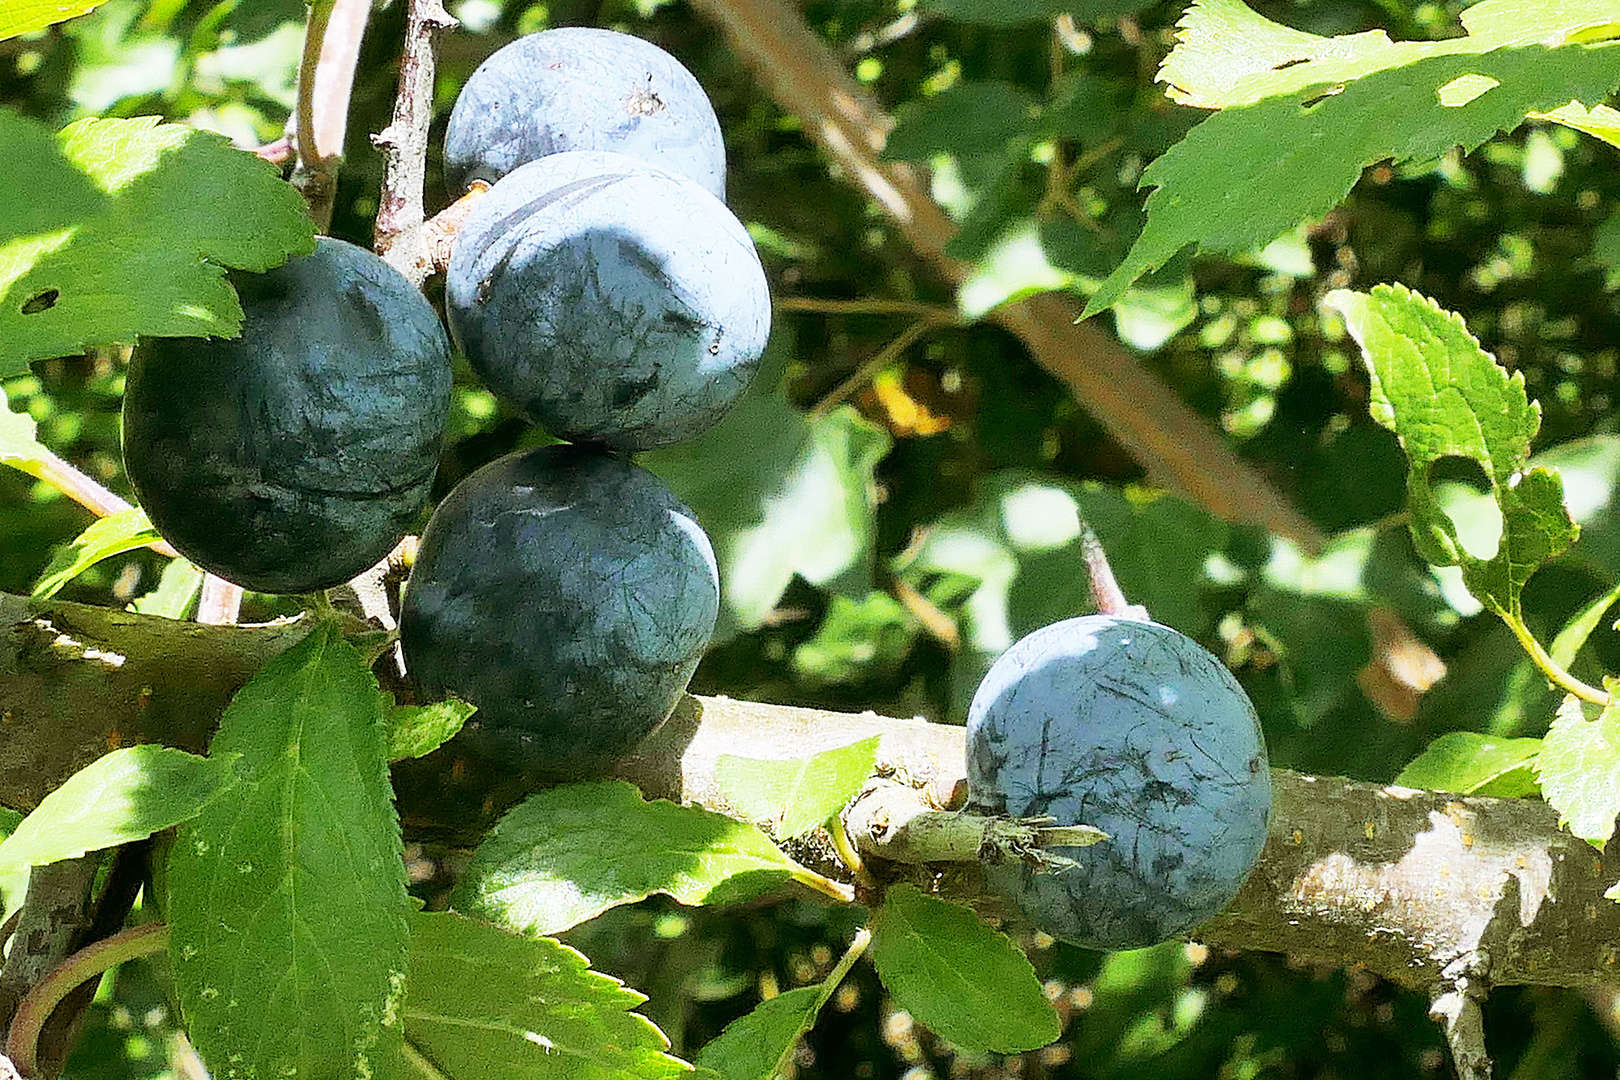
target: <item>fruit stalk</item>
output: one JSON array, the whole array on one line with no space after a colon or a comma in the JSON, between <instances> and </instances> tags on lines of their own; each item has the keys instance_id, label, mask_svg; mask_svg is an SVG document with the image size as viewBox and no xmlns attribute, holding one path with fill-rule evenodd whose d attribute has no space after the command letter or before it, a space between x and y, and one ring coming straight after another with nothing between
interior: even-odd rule
<instances>
[{"instance_id":1,"label":"fruit stalk","mask_svg":"<svg viewBox=\"0 0 1620 1080\"><path fill-rule=\"evenodd\" d=\"M917 790L891 781L877 781L855 800L846 815L846 827L861 855L906 864L998 862L1012 857L1040 863L1056 857L1044 854L1043 848L1059 846L1089 846L1108 838L1102 831L1085 825L1052 827L1047 819L1018 819L932 809L919 802Z\"/></svg>"},{"instance_id":2,"label":"fruit stalk","mask_svg":"<svg viewBox=\"0 0 1620 1080\"><path fill-rule=\"evenodd\" d=\"M304 197L318 232L328 231L336 192L336 162L342 158L353 82L363 33L371 8L370 0L317 0L311 7L299 72L297 107L293 124L298 161L292 180Z\"/></svg>"}]
</instances>

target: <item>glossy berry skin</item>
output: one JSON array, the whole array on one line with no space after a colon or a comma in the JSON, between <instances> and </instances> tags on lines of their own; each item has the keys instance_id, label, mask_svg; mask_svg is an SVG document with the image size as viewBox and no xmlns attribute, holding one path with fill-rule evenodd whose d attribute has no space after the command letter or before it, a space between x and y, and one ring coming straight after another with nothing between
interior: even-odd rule
<instances>
[{"instance_id":1,"label":"glossy berry skin","mask_svg":"<svg viewBox=\"0 0 1620 1080\"><path fill-rule=\"evenodd\" d=\"M572 150L607 150L626 154L693 179L720 200L725 197L725 156L720 127L710 101L693 75L671 55L647 40L605 29L569 26L520 37L489 56L467 80L453 108L444 139L445 181L452 192L463 193L476 178L492 183L522 165L547 155Z\"/></svg>"},{"instance_id":2,"label":"glossy berry skin","mask_svg":"<svg viewBox=\"0 0 1620 1080\"><path fill-rule=\"evenodd\" d=\"M440 503L425 532L408 582L399 625L407 670L426 701L452 694L479 706L458 737L461 749L538 776L577 777L603 773L665 720L679 700L710 640L719 607L718 571L708 538L689 512L655 476L619 457L590 447L554 445L501 458L471 474Z\"/></svg>"},{"instance_id":3,"label":"glossy berry skin","mask_svg":"<svg viewBox=\"0 0 1620 1080\"><path fill-rule=\"evenodd\" d=\"M452 374L448 341L433 307L404 277L370 252L342 241L319 236L316 251L263 274L231 273L245 313L242 336L233 339L153 338L141 341L131 359L123 405L123 448L126 471L141 505L160 534L195 564L247 589L270 593L302 593L339 585L375 564L415 525L430 496L450 401Z\"/></svg>"},{"instance_id":4,"label":"glossy berry skin","mask_svg":"<svg viewBox=\"0 0 1620 1080\"><path fill-rule=\"evenodd\" d=\"M489 390L556 436L635 452L693 439L714 424L746 389L762 357L770 327L770 298L763 270L747 231L723 204L690 180L619 154L581 150L545 157L511 172L478 201L457 235L446 279L446 308L452 334Z\"/></svg>"},{"instance_id":5,"label":"glossy berry skin","mask_svg":"<svg viewBox=\"0 0 1620 1080\"><path fill-rule=\"evenodd\" d=\"M1056 623L1029 634L999 658L981 684L969 708L967 761L971 803L985 813L1054 817L1058 824L1089 824L1108 832L1111 839L1090 847L1050 849L1075 863L1053 871L1013 860L985 868L990 882L1041 930L1080 946L1108 950L1140 948L1180 935L1226 907L1248 876L1265 842L1272 787L1263 736L1251 702L1225 666L1192 639L1156 623L1095 614Z\"/></svg>"}]
</instances>

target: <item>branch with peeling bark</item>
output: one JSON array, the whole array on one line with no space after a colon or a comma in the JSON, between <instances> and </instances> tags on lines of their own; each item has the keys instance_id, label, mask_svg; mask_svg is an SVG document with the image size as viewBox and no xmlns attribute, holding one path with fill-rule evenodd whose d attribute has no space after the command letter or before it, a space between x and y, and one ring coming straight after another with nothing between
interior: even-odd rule
<instances>
[{"instance_id":1,"label":"branch with peeling bark","mask_svg":"<svg viewBox=\"0 0 1620 1080\"><path fill-rule=\"evenodd\" d=\"M1281 952L1332 963L1361 965L1406 986L1442 993L1466 976L1472 987L1507 984L1600 986L1620 978L1620 906L1603 897L1617 875L1591 847L1558 827L1556 812L1540 801L1461 797L1274 770L1275 800L1270 835L1260 863L1234 904L1192 935L1212 946ZM64 603L31 606L25 599L0 595L0 792L9 806L26 811L70 773L118 743L153 740L201 751L230 694L269 656L292 644L307 628L299 621L263 627L204 626ZM666 724L616 770L648 794L738 815L718 781L719 757L740 752L756 757L797 758L879 735L878 783L843 816L869 870L881 880L909 880L992 913L1002 910L971 863L916 864L897 859L896 827L906 815L959 805L966 784L962 728L923 721L689 696ZM410 835L470 842L525 789L509 777L482 775L443 751L395 768L401 814ZM830 838L821 834L793 852L814 870L848 880Z\"/></svg>"}]
</instances>

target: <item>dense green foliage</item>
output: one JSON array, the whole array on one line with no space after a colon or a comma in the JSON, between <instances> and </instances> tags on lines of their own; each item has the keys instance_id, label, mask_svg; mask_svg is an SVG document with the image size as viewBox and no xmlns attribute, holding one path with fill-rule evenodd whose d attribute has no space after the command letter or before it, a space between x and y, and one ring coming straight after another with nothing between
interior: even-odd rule
<instances>
[{"instance_id":1,"label":"dense green foliage","mask_svg":"<svg viewBox=\"0 0 1620 1080\"><path fill-rule=\"evenodd\" d=\"M1218 113L1173 103L1155 80L1184 8L1139 0L813 0L805 18L896 119L884 156L930 167L933 193L960 226L950 252L975 268L958 294L815 145L789 102L773 101L703 16L663 0L465 0L440 50L436 134L466 76L501 43L547 25L609 25L658 41L691 67L713 100L727 140L729 203L758 245L778 308L763 372L729 419L697 441L642 455L710 531L722 577L721 626L692 690L958 722L987 664L1024 632L1089 608L1077 523L1095 527L1129 597L1225 659L1257 705L1274 766L1552 799L1579 834L1600 843L1614 819L1614 760L1587 754L1580 705L1562 708L1513 635L1521 629L1588 684L1620 669L1614 588L1620 583L1620 432L1613 421L1620 343L1620 182L1612 120L1518 122L1576 97L1592 107L1620 85L1620 47L1546 49L1549 18L1588 19L1587 3L1474 6L1501 90L1438 92L1486 68L1464 45L1388 56L1371 47L1345 94L1322 95L1309 43L1274 30L1276 71L1221 81L1219 67L1172 68L1177 93ZM637 1008L671 1039L669 1052L737 1076L769 1064L713 1038L767 997L777 1004L749 1020L785 1042L827 1004L797 1057L800 1077L1442 1076L1450 1066L1423 999L1365 974L1180 945L1104 955L1042 940L1025 943L1065 1033L1052 1047L1003 1061L989 1052L1048 1039L1046 1014L1019 999L1007 1026L974 1032L981 1010L900 1011L877 977L921 935L953 936L962 915L900 894L876 921L871 964L825 982L866 913L846 903L687 908L799 872L759 833L596 786L524 808L537 835L571 814L636 820L658 837L690 829L695 869L636 864L646 876L579 898L578 919L544 927L649 1000L589 973L575 951L433 916L380 920L400 882L354 871L365 888L322 882L320 898L377 935L363 993L379 1012L403 1009L404 1038L419 1051L443 1035L420 1018L493 981L449 982L477 963L522 986L594 1003L568 1036L582 1049L613 1039L624 1076L678 1072ZM231 325L220 266L259 268L308 245L294 214L216 161L224 146L180 129L69 123L153 116L210 129L251 148L280 139L292 106L305 5L294 0L113 0L44 30L1 13L0 72L0 140L32 149L0 154L0 282L21 280L14 322L52 313L55 265L21 239L77 221L193 241L111 268L150 289L151 304L59 326L25 340L0 316L0 388L15 415L1 421L0 591L29 594L45 577L68 598L184 616L198 578L146 549L138 519L75 563L88 514L37 476L50 452L127 497L116 426L126 362L107 336L174 331L172 285L192 324ZM1120 304L1098 317L1329 536L1318 555L1167 494L1013 335L978 316L1028 290L1118 288ZM376 692L349 647L317 634L232 708L275 718L286 741L309 729L374 832L344 856L391 864ZM1503 1076L1613 1076L1620 1059L1613 1000L1546 988L1496 991L1485 1008L1491 1048ZM169 963L127 963L103 987L68 1075L82 1080L173 1075ZM388 124L405 4L375 12L362 50L331 232L367 245L384 170L368 136ZM1271 0L1254 11L1312 35L1385 30L1395 41L1460 41L1461 3ZM462 358L435 499L487 461L549 440L479 386ZM199 772L194 806L147 807L151 829L190 817L176 873L235 889L287 850L228 856L231 825ZM142 211L140 191L63 187L61 171L143 158L184 164L189 202ZM461 886L469 904L548 903L584 871L534 873L486 848ZM1403 349L1427 334L1477 395L1413 420L1426 369ZM1394 626L1432 653L1433 689L1361 677ZM290 822L312 798L255 744L236 776L281 790L255 812ZM194 1018L225 1009L214 975L173 964L173 987ZM412 895L438 905L459 861L412 849ZM1299 140L1362 123L1362 139L1336 141L1333 177ZM754 779L782 798L784 819L825 820L787 781ZM991 945L939 957L930 985L983 963ZM828 760L804 772L847 794L863 770ZM330 688L334 702L282 706L301 677ZM427 172L429 212L446 205L436 140ZM246 619L293 611L291 600L249 595ZM200 949L220 928L173 921ZM272 1071L300 1049L267 1047L258 1065ZM298 922L297 896L276 894L278 918ZM597 851L583 838L556 857L585 862ZM236 752L241 728L227 724L215 751ZM391 982L408 950L418 984ZM1459 417L1496 422L1473 442ZM1033 987L1015 953L995 962Z\"/></svg>"}]
</instances>

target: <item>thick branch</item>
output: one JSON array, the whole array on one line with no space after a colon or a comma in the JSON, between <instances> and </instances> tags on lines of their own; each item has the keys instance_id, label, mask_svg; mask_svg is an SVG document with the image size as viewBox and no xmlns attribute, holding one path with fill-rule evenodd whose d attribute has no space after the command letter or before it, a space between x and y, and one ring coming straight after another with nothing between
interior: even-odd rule
<instances>
[{"instance_id":1,"label":"thick branch","mask_svg":"<svg viewBox=\"0 0 1620 1080\"><path fill-rule=\"evenodd\" d=\"M1146 469L1155 482L1180 489L1214 513L1229 520L1258 523L1311 549L1321 546L1321 533L1254 469L1237 456L1216 431L1120 345L1090 323L1075 325L1081 308L1071 295L1047 293L1003 305L987 316L1021 338L1038 363L1069 385L1079 400ZM886 214L907 240L949 283L962 284L972 267L945 254L955 229L913 168L878 158L893 121L847 72L834 52L806 27L799 8L787 0L694 0L694 6L724 29L741 59L779 106L802 119L804 129Z\"/></svg>"},{"instance_id":2,"label":"thick branch","mask_svg":"<svg viewBox=\"0 0 1620 1080\"><path fill-rule=\"evenodd\" d=\"M1485 984L1601 985L1620 978L1620 906L1602 896L1616 876L1589 846L1558 827L1556 812L1540 801L1466 798L1274 770L1275 800L1270 835L1259 865L1233 905L1194 935L1211 946L1283 952L1340 964L1358 963L1394 980L1428 990L1453 985L1459 969ZM200 750L229 696L264 659L297 640L305 626L211 627L59 602L31 609L22 598L0 596L0 801L24 811L76 769L118 743L155 740ZM962 728L922 721L689 696L673 717L616 771L649 794L734 813L717 782L717 762L725 754L791 759L881 735L877 773L916 788L919 808L959 806L966 785ZM402 818L410 835L471 842L526 786L506 773L483 772L447 749L394 770ZM913 867L881 862L881 844L856 836L877 876L913 881L994 912L997 908L972 863ZM822 835L794 853L813 868L834 877L841 873L829 839ZM864 819L858 806L845 815L854 824Z\"/></svg>"}]
</instances>

